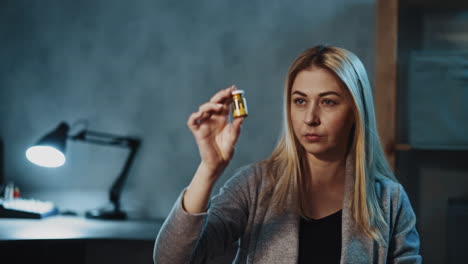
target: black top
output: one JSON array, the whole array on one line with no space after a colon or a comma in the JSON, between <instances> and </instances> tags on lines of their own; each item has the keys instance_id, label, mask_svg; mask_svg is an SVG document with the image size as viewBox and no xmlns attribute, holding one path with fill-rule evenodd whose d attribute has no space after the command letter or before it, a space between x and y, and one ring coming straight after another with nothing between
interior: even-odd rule
<instances>
[{"instance_id":1,"label":"black top","mask_svg":"<svg viewBox=\"0 0 468 264\"><path fill-rule=\"evenodd\" d=\"M299 264L320 263L340 263L341 251L341 240L342 212L341 210L333 214L317 220L301 217L300 223L299 240L299 253L298 262Z\"/></svg>"}]
</instances>

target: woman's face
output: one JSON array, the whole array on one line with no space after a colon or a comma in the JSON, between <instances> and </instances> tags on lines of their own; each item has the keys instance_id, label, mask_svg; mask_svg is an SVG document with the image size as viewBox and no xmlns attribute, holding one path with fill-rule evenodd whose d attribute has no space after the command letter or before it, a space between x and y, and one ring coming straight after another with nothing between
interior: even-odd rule
<instances>
[{"instance_id":1,"label":"woman's face","mask_svg":"<svg viewBox=\"0 0 468 264\"><path fill-rule=\"evenodd\" d=\"M313 67L299 72L294 81L291 91L290 113L293 129L296 137L307 153L315 156L321 159L331 159L342 158L346 151L348 143L350 132L354 122L353 106L353 102L348 90L339 82L333 74L323 68Z\"/></svg>"}]
</instances>

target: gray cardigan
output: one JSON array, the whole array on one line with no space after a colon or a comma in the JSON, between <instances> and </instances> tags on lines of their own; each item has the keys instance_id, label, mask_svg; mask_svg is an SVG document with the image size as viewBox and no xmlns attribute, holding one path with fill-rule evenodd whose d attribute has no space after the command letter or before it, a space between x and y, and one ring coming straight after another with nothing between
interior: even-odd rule
<instances>
[{"instance_id":1,"label":"gray cardigan","mask_svg":"<svg viewBox=\"0 0 468 264\"><path fill-rule=\"evenodd\" d=\"M235 263L278 264L297 263L298 249L299 216L292 212L280 215L274 213L271 206L263 207L259 205L259 194L264 191L269 181L263 165L255 164L241 169L222 187L219 193L211 199L208 213L189 214L182 207L183 190L157 236L154 251L154 262L159 264L198 263ZM377 192L387 225L384 235L389 247L382 247L375 241L356 229L349 205L354 184L352 164L348 157L346 172L345 190L342 214L342 238L341 263L421 263L422 259L419 253L419 236L415 226L416 218L406 193L400 184L387 179L377 179Z\"/></svg>"}]
</instances>

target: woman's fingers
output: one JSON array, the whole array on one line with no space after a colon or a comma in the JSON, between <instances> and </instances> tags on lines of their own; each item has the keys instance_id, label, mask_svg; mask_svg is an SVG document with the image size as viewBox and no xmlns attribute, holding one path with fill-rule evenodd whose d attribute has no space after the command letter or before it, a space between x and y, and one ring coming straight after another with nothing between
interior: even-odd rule
<instances>
[{"instance_id":1,"label":"woman's fingers","mask_svg":"<svg viewBox=\"0 0 468 264\"><path fill-rule=\"evenodd\" d=\"M214 112L215 114L228 115L229 113L229 104L231 101L232 90L233 92L236 88L235 84L221 91L220 91L213 96L210 101L200 106L198 112L197 118L189 118L188 123L189 127L196 125L199 125L201 121L210 117Z\"/></svg>"},{"instance_id":2,"label":"woman's fingers","mask_svg":"<svg viewBox=\"0 0 468 264\"><path fill-rule=\"evenodd\" d=\"M218 115L228 115L229 113L229 109L228 105L222 104L217 104L209 102L204 104L199 107L199 112L203 113L202 114L200 121L210 118L213 114Z\"/></svg>"},{"instance_id":3,"label":"woman's fingers","mask_svg":"<svg viewBox=\"0 0 468 264\"><path fill-rule=\"evenodd\" d=\"M218 104L209 102L204 104L199 107L199 111L191 114L188 121L187 122L188 127L191 129L196 128L205 120L209 118L214 114L222 114L226 115L229 113L229 109L228 105L222 104Z\"/></svg>"},{"instance_id":4,"label":"woman's fingers","mask_svg":"<svg viewBox=\"0 0 468 264\"><path fill-rule=\"evenodd\" d=\"M219 114L223 112L227 106L228 105L217 103L207 102L209 103L202 104L199 108L199 112L207 113L211 114L216 113L214 114Z\"/></svg>"},{"instance_id":5,"label":"woman's fingers","mask_svg":"<svg viewBox=\"0 0 468 264\"><path fill-rule=\"evenodd\" d=\"M204 120L211 118L213 114L218 115L225 116L229 115L232 92L236 90L236 86L232 84L232 86L220 91L213 96L210 101L200 106L198 111L191 114L187 122L187 126L193 131L197 129L202 124ZM237 126L236 124L236 129L238 129ZM240 122L237 121L233 123Z\"/></svg>"},{"instance_id":6,"label":"woman's fingers","mask_svg":"<svg viewBox=\"0 0 468 264\"><path fill-rule=\"evenodd\" d=\"M189 129L193 131L195 129L199 126L199 120L201 117L203 113L201 112L195 112L191 114L187 122L187 127L188 125Z\"/></svg>"},{"instance_id":7,"label":"woman's fingers","mask_svg":"<svg viewBox=\"0 0 468 264\"><path fill-rule=\"evenodd\" d=\"M233 85L221 91L220 91L213 96L210 100L211 103L229 103L231 100L232 92L237 89L235 85Z\"/></svg>"}]
</instances>

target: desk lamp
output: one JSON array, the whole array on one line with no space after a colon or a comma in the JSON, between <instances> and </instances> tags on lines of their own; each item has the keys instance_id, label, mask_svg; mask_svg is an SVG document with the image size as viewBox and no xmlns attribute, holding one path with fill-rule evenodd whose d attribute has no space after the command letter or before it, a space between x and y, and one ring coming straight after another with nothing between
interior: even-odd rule
<instances>
[{"instance_id":1,"label":"desk lamp","mask_svg":"<svg viewBox=\"0 0 468 264\"><path fill-rule=\"evenodd\" d=\"M123 168L119 175L114 182L109 193L109 198L113 208L110 210L104 208L91 210L86 212L85 216L89 218L122 220L127 218L126 213L120 209L120 195L130 168L141 142L139 139L130 137L120 136L84 129L73 135L69 135L70 126L66 123L62 121L55 129L41 138L36 145L29 148L26 152L26 156L28 160L37 165L47 167L60 167L65 163L66 159L65 153L67 140L84 141L92 144L107 145L131 149Z\"/></svg>"}]
</instances>

